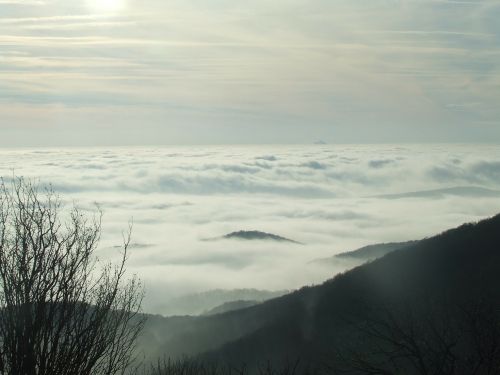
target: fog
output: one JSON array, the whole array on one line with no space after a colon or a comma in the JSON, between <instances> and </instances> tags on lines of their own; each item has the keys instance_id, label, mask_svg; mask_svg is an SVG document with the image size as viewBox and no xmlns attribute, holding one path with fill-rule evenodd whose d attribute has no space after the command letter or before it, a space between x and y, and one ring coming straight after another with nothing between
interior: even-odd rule
<instances>
[{"instance_id":1,"label":"fog","mask_svg":"<svg viewBox=\"0 0 500 375\"><path fill-rule=\"evenodd\" d=\"M498 146L459 145L355 146L312 145L308 146L223 146L142 148L14 149L0 151L0 173L7 181L14 175L39 179L41 183L51 183L66 205L75 204L85 210L94 211L96 202L104 212L103 232L99 254L101 259L115 259L129 221L133 220L133 236L128 271L138 274L146 286L145 311L160 313L165 300L186 294L216 289L252 288L270 290L287 290L321 282L356 264L340 259L336 265L312 261L369 244L422 238L468 221L474 221L498 213L500 193L500 150ZM303 243L299 245L278 242L229 240L203 241L239 230L258 230L275 234Z\"/></svg>"}]
</instances>

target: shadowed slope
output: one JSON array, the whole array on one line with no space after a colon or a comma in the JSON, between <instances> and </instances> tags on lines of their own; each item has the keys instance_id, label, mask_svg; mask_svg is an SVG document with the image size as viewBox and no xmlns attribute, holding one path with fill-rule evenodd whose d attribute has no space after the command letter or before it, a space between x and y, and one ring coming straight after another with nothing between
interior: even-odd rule
<instances>
[{"instance_id":1,"label":"shadowed slope","mask_svg":"<svg viewBox=\"0 0 500 375\"><path fill-rule=\"evenodd\" d=\"M269 360L279 363L288 358L301 357L304 362L323 363L328 361L333 348L342 348L347 342L352 341L353 325L362 321L364 314L381 306L406 307L418 314L423 313L423 301L432 301L433 307L444 308L473 300L478 296L487 294L492 301L500 300L500 294L497 287L500 283L500 215L476 224L466 224L437 236L414 243L401 250L396 250L380 259L356 268L319 286L305 288L285 296L248 308L208 317L164 319L149 323L149 333L153 330L160 341L159 353L169 356L192 355L200 354L203 359L218 359L238 366L245 363L252 367Z\"/></svg>"}]
</instances>

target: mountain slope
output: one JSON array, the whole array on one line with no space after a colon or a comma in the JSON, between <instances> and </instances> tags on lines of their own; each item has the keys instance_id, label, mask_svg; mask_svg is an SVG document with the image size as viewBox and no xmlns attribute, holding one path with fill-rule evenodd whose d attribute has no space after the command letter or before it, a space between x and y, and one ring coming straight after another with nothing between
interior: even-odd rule
<instances>
[{"instance_id":1,"label":"mountain slope","mask_svg":"<svg viewBox=\"0 0 500 375\"><path fill-rule=\"evenodd\" d=\"M344 347L353 338L353 326L367 319L366 311L376 311L389 306L391 311L407 309L417 316L427 314L429 309L445 310L452 306L460 306L487 295L489 304L500 300L500 293L497 287L500 283L500 215L474 225L468 224L429 239L420 241L403 250L397 250L376 261L359 267L335 278L318 287L306 288L276 301L270 301L262 306L270 311L277 309L281 312L276 319L271 320L254 332L205 355L205 358L215 358L235 363L257 364L269 359L277 362L296 357L317 363L327 361L332 350ZM271 304L278 305L271 308Z\"/></svg>"},{"instance_id":2,"label":"mountain slope","mask_svg":"<svg viewBox=\"0 0 500 375\"><path fill-rule=\"evenodd\" d=\"M319 286L304 288L291 294L248 308L208 317L167 319L147 323L150 337L157 339L157 352L168 356L199 355L205 359L217 359L237 365L257 366L268 359L279 364L286 359L299 357L306 362L321 363L328 360L333 349L341 349L354 340L353 336L357 334L352 326L366 321L368 312L376 312L382 307L391 306L390 312L408 309L417 316L421 316L430 308L444 310L448 307L468 303L481 296L488 295L488 301L500 301L500 293L497 287L500 283L500 215L476 224L467 224L434 237L417 242L401 250L396 250L380 259L356 268Z\"/></svg>"}]
</instances>

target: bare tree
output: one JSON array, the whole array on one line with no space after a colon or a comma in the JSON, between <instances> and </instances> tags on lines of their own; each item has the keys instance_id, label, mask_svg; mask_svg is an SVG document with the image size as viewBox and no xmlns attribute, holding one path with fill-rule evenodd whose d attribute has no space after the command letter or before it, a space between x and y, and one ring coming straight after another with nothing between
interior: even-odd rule
<instances>
[{"instance_id":1,"label":"bare tree","mask_svg":"<svg viewBox=\"0 0 500 375\"><path fill-rule=\"evenodd\" d=\"M0 374L46 375L53 374L112 374L123 373L132 363L136 339L144 323L139 313L143 293L141 284L136 277L125 281L125 267L131 231L125 236L121 261L116 265L99 263L94 253L100 238L102 213L88 217L76 208L64 212L56 194L49 188L42 188L35 183L17 177L8 186L2 181L0 185Z\"/></svg>"}]
</instances>

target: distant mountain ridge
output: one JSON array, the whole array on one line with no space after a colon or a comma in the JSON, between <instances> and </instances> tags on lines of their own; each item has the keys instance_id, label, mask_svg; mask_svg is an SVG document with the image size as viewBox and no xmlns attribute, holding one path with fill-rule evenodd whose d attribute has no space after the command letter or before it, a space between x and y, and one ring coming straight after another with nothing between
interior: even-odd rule
<instances>
[{"instance_id":1,"label":"distant mountain ridge","mask_svg":"<svg viewBox=\"0 0 500 375\"><path fill-rule=\"evenodd\" d=\"M287 290L279 291L272 291L252 289L232 289L227 290L221 289L217 289L204 292L183 295L168 300L155 308L158 311L165 316L184 316L188 315L193 316L199 315L228 303L236 301L255 301L262 302L269 299L278 297L287 293Z\"/></svg>"},{"instance_id":2,"label":"distant mountain ridge","mask_svg":"<svg viewBox=\"0 0 500 375\"><path fill-rule=\"evenodd\" d=\"M249 307L254 306L262 302L263 301L249 300L239 300L227 302L212 309L207 311L202 314L206 316L220 314L238 310Z\"/></svg>"},{"instance_id":3,"label":"distant mountain ridge","mask_svg":"<svg viewBox=\"0 0 500 375\"><path fill-rule=\"evenodd\" d=\"M388 194L375 196L375 198L391 199L414 198L441 198L447 196L476 197L500 197L500 191L476 186L456 186L458 187L453 187L429 190L416 191L410 192L392 194Z\"/></svg>"},{"instance_id":4,"label":"distant mountain ridge","mask_svg":"<svg viewBox=\"0 0 500 375\"><path fill-rule=\"evenodd\" d=\"M366 261L371 261L384 256L394 251L408 247L417 243L419 241L407 241L403 242L395 242L372 244L353 250L339 253L330 257L317 259L310 262L311 263L330 263L337 264L339 259L348 260L357 260L359 265Z\"/></svg>"},{"instance_id":5,"label":"distant mountain ridge","mask_svg":"<svg viewBox=\"0 0 500 375\"><path fill-rule=\"evenodd\" d=\"M405 248L415 244L419 241L408 241L404 242L396 242L376 244L365 246L355 250L351 251L345 252L335 255L336 258L350 258L366 260L373 260L384 256L387 254L396 250Z\"/></svg>"},{"instance_id":6,"label":"distant mountain ridge","mask_svg":"<svg viewBox=\"0 0 500 375\"><path fill-rule=\"evenodd\" d=\"M221 237L213 238L208 240L229 240L233 239L250 241L255 240L268 241L285 242L295 244L301 244L300 242L293 240L277 235L270 233L254 230L247 231L243 230L232 232Z\"/></svg>"}]
</instances>

